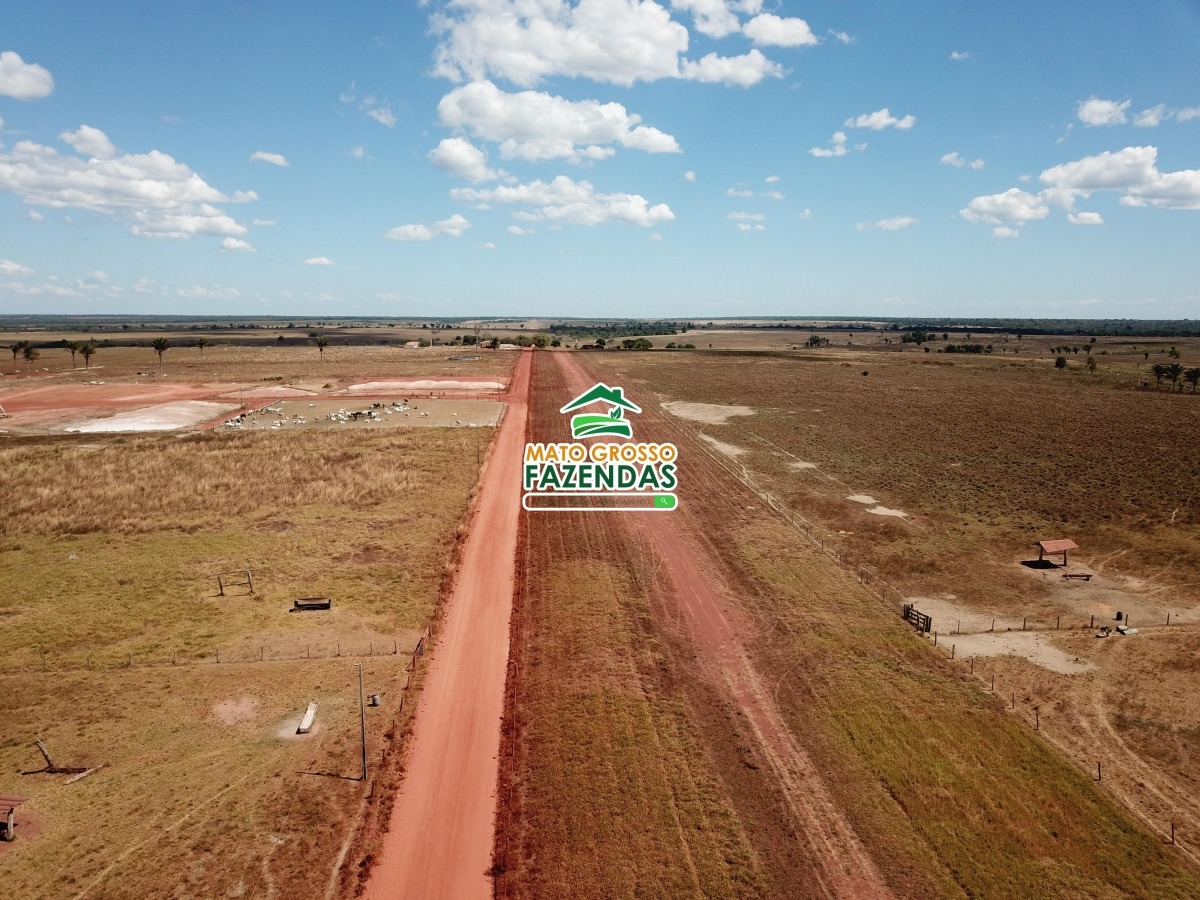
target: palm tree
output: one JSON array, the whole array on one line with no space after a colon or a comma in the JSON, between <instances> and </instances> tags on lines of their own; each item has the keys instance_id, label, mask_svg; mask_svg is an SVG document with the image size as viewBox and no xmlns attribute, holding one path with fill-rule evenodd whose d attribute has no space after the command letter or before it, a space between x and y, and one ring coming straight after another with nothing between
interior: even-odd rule
<instances>
[{"instance_id":1,"label":"palm tree","mask_svg":"<svg viewBox=\"0 0 1200 900\"><path fill-rule=\"evenodd\" d=\"M23 342L17 342L12 344L9 348L13 355L14 369L15 369L17 357L23 348Z\"/></svg>"},{"instance_id":2,"label":"palm tree","mask_svg":"<svg viewBox=\"0 0 1200 900\"><path fill-rule=\"evenodd\" d=\"M1178 389L1182 389L1179 383L1184 373L1184 368L1180 363L1176 362L1166 366L1166 375L1170 380L1173 388Z\"/></svg>"},{"instance_id":3,"label":"palm tree","mask_svg":"<svg viewBox=\"0 0 1200 900\"><path fill-rule=\"evenodd\" d=\"M318 349L321 355L321 359L323 362L323 353L324 349L328 344L328 338L317 333L314 338L314 342Z\"/></svg>"},{"instance_id":4,"label":"palm tree","mask_svg":"<svg viewBox=\"0 0 1200 900\"><path fill-rule=\"evenodd\" d=\"M201 358L203 357L203 349L211 343L208 339L203 337L199 337L194 341L195 346L199 348L200 352Z\"/></svg>"},{"instance_id":5,"label":"palm tree","mask_svg":"<svg viewBox=\"0 0 1200 900\"><path fill-rule=\"evenodd\" d=\"M75 368L76 364L76 356L82 346L82 342L77 341L67 342L67 348L71 354L72 362L72 367Z\"/></svg>"},{"instance_id":6,"label":"palm tree","mask_svg":"<svg viewBox=\"0 0 1200 900\"><path fill-rule=\"evenodd\" d=\"M1187 368L1183 373L1183 378L1192 385L1192 392L1196 394L1198 384L1200 384L1200 367Z\"/></svg>"},{"instance_id":7,"label":"palm tree","mask_svg":"<svg viewBox=\"0 0 1200 900\"><path fill-rule=\"evenodd\" d=\"M158 358L158 362L161 376L162 368L162 358L164 353L172 346L169 340L163 336L152 340L152 346Z\"/></svg>"},{"instance_id":8,"label":"palm tree","mask_svg":"<svg viewBox=\"0 0 1200 900\"><path fill-rule=\"evenodd\" d=\"M1163 379L1168 376L1168 366L1161 364L1154 364L1151 368L1151 372L1154 376L1156 380L1156 387L1160 387Z\"/></svg>"},{"instance_id":9,"label":"palm tree","mask_svg":"<svg viewBox=\"0 0 1200 900\"><path fill-rule=\"evenodd\" d=\"M32 363L40 357L40 351L34 347L30 341L25 341L22 350L22 355L28 365L29 370L31 370Z\"/></svg>"},{"instance_id":10,"label":"palm tree","mask_svg":"<svg viewBox=\"0 0 1200 900\"><path fill-rule=\"evenodd\" d=\"M94 340L89 340L89 341L82 343L78 351L85 361L85 370L88 368L90 359L94 354L96 350L96 344Z\"/></svg>"}]
</instances>

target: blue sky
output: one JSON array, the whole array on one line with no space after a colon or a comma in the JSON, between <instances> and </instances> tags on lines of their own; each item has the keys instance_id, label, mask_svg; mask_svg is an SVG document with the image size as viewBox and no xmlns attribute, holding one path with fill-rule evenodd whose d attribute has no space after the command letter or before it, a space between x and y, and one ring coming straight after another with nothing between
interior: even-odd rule
<instances>
[{"instance_id":1,"label":"blue sky","mask_svg":"<svg viewBox=\"0 0 1200 900\"><path fill-rule=\"evenodd\" d=\"M333 5L292 2L13 4L0 27L0 312L289 315L717 317L726 315L1200 318L1200 10L1197 4L770 3L763 0L471 0Z\"/></svg>"}]
</instances>

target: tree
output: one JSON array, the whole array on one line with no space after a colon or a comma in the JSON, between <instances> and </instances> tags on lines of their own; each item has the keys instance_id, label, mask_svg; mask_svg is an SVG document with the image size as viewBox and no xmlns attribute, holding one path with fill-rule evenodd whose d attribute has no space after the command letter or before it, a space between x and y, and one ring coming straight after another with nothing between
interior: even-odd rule
<instances>
[{"instance_id":1,"label":"tree","mask_svg":"<svg viewBox=\"0 0 1200 900\"><path fill-rule=\"evenodd\" d=\"M199 337L194 342L195 346L199 348L201 359L203 356L203 349L211 343L207 338ZM279 337L281 341L284 336L281 335Z\"/></svg>"},{"instance_id":2,"label":"tree","mask_svg":"<svg viewBox=\"0 0 1200 900\"><path fill-rule=\"evenodd\" d=\"M328 338L323 335L315 334L313 337L314 342L318 349L320 354L320 358L323 362L323 352L328 343Z\"/></svg>"},{"instance_id":3,"label":"tree","mask_svg":"<svg viewBox=\"0 0 1200 900\"><path fill-rule=\"evenodd\" d=\"M1056 369L1063 369L1067 368L1067 361L1065 357L1060 355L1056 358L1055 363Z\"/></svg>"},{"instance_id":4,"label":"tree","mask_svg":"<svg viewBox=\"0 0 1200 900\"><path fill-rule=\"evenodd\" d=\"M157 356L160 373L161 376L162 369L163 354L172 346L168 338L160 337L152 340L152 346Z\"/></svg>"},{"instance_id":5,"label":"tree","mask_svg":"<svg viewBox=\"0 0 1200 900\"><path fill-rule=\"evenodd\" d=\"M1086 367L1089 373L1095 375L1098 367L1097 359L1089 354L1086 361Z\"/></svg>"},{"instance_id":6,"label":"tree","mask_svg":"<svg viewBox=\"0 0 1200 900\"><path fill-rule=\"evenodd\" d=\"M84 358L85 364L85 370L88 368L90 359L94 354L96 350L96 344L94 340L89 341L81 344L79 351L80 355Z\"/></svg>"},{"instance_id":7,"label":"tree","mask_svg":"<svg viewBox=\"0 0 1200 900\"><path fill-rule=\"evenodd\" d=\"M82 346L82 342L77 341L67 342L67 348L71 354L72 362L72 367L75 368L76 364L76 356Z\"/></svg>"},{"instance_id":8,"label":"tree","mask_svg":"<svg viewBox=\"0 0 1200 900\"><path fill-rule=\"evenodd\" d=\"M14 367L15 368L17 358L23 348L23 342L17 342L12 344L9 347L13 357Z\"/></svg>"},{"instance_id":9,"label":"tree","mask_svg":"<svg viewBox=\"0 0 1200 900\"><path fill-rule=\"evenodd\" d=\"M1200 367L1187 368L1183 373L1183 378L1191 384L1193 393L1197 393L1197 387L1200 382Z\"/></svg>"},{"instance_id":10,"label":"tree","mask_svg":"<svg viewBox=\"0 0 1200 900\"><path fill-rule=\"evenodd\" d=\"M535 347L542 349L548 346L550 342L550 338L549 335L543 333L539 333L534 335L532 339Z\"/></svg>"},{"instance_id":11,"label":"tree","mask_svg":"<svg viewBox=\"0 0 1200 900\"><path fill-rule=\"evenodd\" d=\"M1176 362L1171 364L1166 367L1166 375L1169 379L1174 389L1182 389L1179 383L1184 373L1184 368L1180 363Z\"/></svg>"},{"instance_id":12,"label":"tree","mask_svg":"<svg viewBox=\"0 0 1200 900\"><path fill-rule=\"evenodd\" d=\"M31 342L25 341L22 350L22 355L31 370L32 363L40 357L40 351L35 348Z\"/></svg>"},{"instance_id":13,"label":"tree","mask_svg":"<svg viewBox=\"0 0 1200 900\"><path fill-rule=\"evenodd\" d=\"M1160 387L1163 379L1168 376L1168 367L1164 364L1155 364L1151 367L1151 371L1155 378L1156 382L1156 387Z\"/></svg>"}]
</instances>

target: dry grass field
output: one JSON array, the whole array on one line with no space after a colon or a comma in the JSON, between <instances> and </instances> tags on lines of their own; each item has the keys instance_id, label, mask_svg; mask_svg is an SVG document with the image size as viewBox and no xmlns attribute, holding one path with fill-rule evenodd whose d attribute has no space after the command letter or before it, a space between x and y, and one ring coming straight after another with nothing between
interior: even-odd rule
<instances>
[{"instance_id":1,"label":"dry grass field","mask_svg":"<svg viewBox=\"0 0 1200 900\"><path fill-rule=\"evenodd\" d=\"M476 482L476 429L412 429L141 435L5 436L0 448L0 793L31 798L18 811L18 840L0 847L0 882L11 893L32 897L229 896L323 898L369 787L360 782L357 663L362 662L366 692L383 694L382 707L366 710L372 775L406 723L399 709L412 650L434 611ZM165 356L166 378L317 381L397 375L448 376L463 371L444 357L386 348L347 348L339 363L327 347L324 372L316 352L210 348L190 372L172 371L175 349ZM44 772L34 739L43 738L61 765L104 767L77 784ZM112 352L104 378L127 378L152 360ZM217 572L252 571L255 591L236 584L218 597ZM329 612L291 613L294 597L333 596ZM301 715L312 699L320 703L316 730L306 737L293 734ZM74 378L68 359L62 375L19 377L24 386ZM504 376L509 355L488 371Z\"/></svg>"},{"instance_id":2,"label":"dry grass field","mask_svg":"<svg viewBox=\"0 0 1200 900\"><path fill-rule=\"evenodd\" d=\"M659 398L748 407L750 414L715 424L670 417L686 436L705 436L721 445L699 444L705 456L734 472L741 471L813 523L813 534L861 575L872 572L894 586L884 610L894 616L903 595L933 614L943 656L961 641L953 666L986 690L994 673L997 693L1024 726L1039 725L1038 739L1064 750L1082 773L1104 763L1103 792L1124 802L1150 832L1163 839L1175 821L1180 840L1173 852L1195 861L1200 843L1200 769L1188 748L1200 726L1200 709L1191 690L1200 630L1200 512L1195 494L1200 475L1193 435L1200 432L1200 400L1190 393L1143 387L1146 362L1140 351L1089 376L1080 364L1058 372L1052 359L948 358L927 353L826 351L791 354L603 354L612 381ZM1059 570L1033 570L1020 563L1037 556L1034 540L1072 536L1082 548L1071 554L1069 571L1093 575L1089 581L1063 579ZM1097 641L1088 622L1111 625L1118 609L1132 616L1140 634ZM732 538L731 544L759 553L762 537ZM1187 366L1200 357L1197 347L1179 342ZM812 596L798 591L795 603L814 616ZM1048 669L1058 658L1075 674ZM1026 619L1039 634L1017 635ZM993 617L1002 636L988 634ZM850 616L840 590L838 605Z\"/></svg>"},{"instance_id":3,"label":"dry grass field","mask_svg":"<svg viewBox=\"0 0 1200 900\"><path fill-rule=\"evenodd\" d=\"M1195 870L1157 835L1138 825L1105 791L971 677L967 667L918 639L896 613L723 471L695 437L646 404L634 428L640 440L676 439L681 449L681 506L673 523L706 549L701 565L708 579L726 586L746 629L742 635L785 720L896 896L1111 896L1188 897L1200 890ZM792 831L781 790L756 734L681 607L689 602L663 574L652 522L627 529L608 513L526 514L527 565L516 622L499 840L498 896L820 896L803 837ZM724 378L734 359L609 353L583 358L595 378L625 386L639 403L651 392L706 402L745 402ZM558 399L536 358L533 437L561 432ZM733 443L740 429L711 429Z\"/></svg>"}]
</instances>

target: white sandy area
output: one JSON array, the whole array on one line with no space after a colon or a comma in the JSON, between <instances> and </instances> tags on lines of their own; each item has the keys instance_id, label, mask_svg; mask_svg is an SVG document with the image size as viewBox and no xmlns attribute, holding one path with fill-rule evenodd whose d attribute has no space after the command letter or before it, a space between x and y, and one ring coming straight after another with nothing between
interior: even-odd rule
<instances>
[{"instance_id":1,"label":"white sandy area","mask_svg":"<svg viewBox=\"0 0 1200 900\"><path fill-rule=\"evenodd\" d=\"M494 391L504 388L503 383L496 381L479 381L433 380L390 381L377 381L353 385L346 389L349 392L387 393L401 391Z\"/></svg>"},{"instance_id":2,"label":"white sandy area","mask_svg":"<svg viewBox=\"0 0 1200 900\"><path fill-rule=\"evenodd\" d=\"M882 516L891 517L904 518L908 516L907 512L901 510L888 508L880 505L867 510L868 513Z\"/></svg>"},{"instance_id":3,"label":"white sandy area","mask_svg":"<svg viewBox=\"0 0 1200 900\"><path fill-rule=\"evenodd\" d=\"M879 501L869 495L859 494L846 496L846 499L855 502L867 505L876 505Z\"/></svg>"},{"instance_id":4,"label":"white sandy area","mask_svg":"<svg viewBox=\"0 0 1200 900\"><path fill-rule=\"evenodd\" d=\"M662 403L662 408L678 417L707 424L720 425L727 424L730 417L754 415L754 410L746 406L709 404L684 401L670 401Z\"/></svg>"},{"instance_id":5,"label":"white sandy area","mask_svg":"<svg viewBox=\"0 0 1200 900\"><path fill-rule=\"evenodd\" d=\"M65 431L79 433L138 432L175 430L211 420L229 411L237 409L237 405L199 401L177 401L119 413L110 417L88 420L80 424L68 427Z\"/></svg>"},{"instance_id":6,"label":"white sandy area","mask_svg":"<svg viewBox=\"0 0 1200 900\"><path fill-rule=\"evenodd\" d=\"M270 386L256 387L235 391L227 391L219 396L226 399L245 398L251 399L258 398L290 398L310 396L311 391L289 386Z\"/></svg>"},{"instance_id":7,"label":"white sandy area","mask_svg":"<svg viewBox=\"0 0 1200 900\"><path fill-rule=\"evenodd\" d=\"M798 470L809 470L818 468L818 465L814 463L805 461L797 461L790 463L790 468Z\"/></svg>"},{"instance_id":8,"label":"white sandy area","mask_svg":"<svg viewBox=\"0 0 1200 900\"><path fill-rule=\"evenodd\" d=\"M995 632L990 631L994 619L990 613L971 610L957 605L947 598L933 597L910 597L909 601L919 611L931 616L933 630L939 632L939 645L953 645L956 657L1013 655L1020 656L1045 669L1064 674L1078 674L1093 670L1096 666L1088 660L1065 653L1053 644L1050 636L1047 632L1020 631L1022 620L995 616Z\"/></svg>"},{"instance_id":9,"label":"white sandy area","mask_svg":"<svg viewBox=\"0 0 1200 900\"><path fill-rule=\"evenodd\" d=\"M705 434L702 434L698 436L708 443L721 453L732 458L736 458L748 452L746 449L725 443Z\"/></svg>"}]
</instances>

